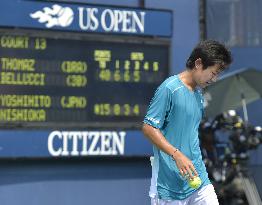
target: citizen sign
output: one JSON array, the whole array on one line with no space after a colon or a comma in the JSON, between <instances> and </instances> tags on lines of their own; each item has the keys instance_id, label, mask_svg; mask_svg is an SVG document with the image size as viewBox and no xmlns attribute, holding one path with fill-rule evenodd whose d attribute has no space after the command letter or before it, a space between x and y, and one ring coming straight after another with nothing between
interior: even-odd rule
<instances>
[{"instance_id":1,"label":"citizen sign","mask_svg":"<svg viewBox=\"0 0 262 205\"><path fill-rule=\"evenodd\" d=\"M47 28L51 28L55 26L63 27L67 27L71 25L75 17L78 20L74 22L78 24L79 28L84 31L90 31L94 32L101 28L105 32L111 32L134 33L144 33L145 17L146 13L142 11L123 10L113 9L103 9L82 7L77 7L77 16L71 7L63 7L56 4L51 7L45 7L41 10L36 11L30 14L31 18L37 19L39 23L44 23Z\"/></svg>"},{"instance_id":2,"label":"citizen sign","mask_svg":"<svg viewBox=\"0 0 262 205\"><path fill-rule=\"evenodd\" d=\"M49 134L48 139L48 150L51 156L77 156L98 155L123 155L124 153L126 132L104 131L54 131Z\"/></svg>"}]
</instances>

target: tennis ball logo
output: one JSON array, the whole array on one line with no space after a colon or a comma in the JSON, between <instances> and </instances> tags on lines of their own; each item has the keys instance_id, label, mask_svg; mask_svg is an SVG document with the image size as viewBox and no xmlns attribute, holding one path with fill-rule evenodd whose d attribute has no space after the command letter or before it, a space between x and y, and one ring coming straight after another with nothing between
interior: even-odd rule
<instances>
[{"instance_id":1,"label":"tennis ball logo","mask_svg":"<svg viewBox=\"0 0 262 205\"><path fill-rule=\"evenodd\" d=\"M73 21L74 17L74 13L72 9L68 7L63 7L59 5L56 4L51 7L52 8L46 7L45 7L41 10L39 10L35 12L30 14L30 17L38 20L39 23L45 23L45 25L47 28L51 28L55 26L59 26L64 27L70 26Z\"/></svg>"},{"instance_id":2,"label":"tennis ball logo","mask_svg":"<svg viewBox=\"0 0 262 205\"><path fill-rule=\"evenodd\" d=\"M63 8L62 6L61 8L57 15L58 17L58 24L63 27L67 27L68 26L72 23L74 16L74 14L71 8L67 7Z\"/></svg>"},{"instance_id":3,"label":"tennis ball logo","mask_svg":"<svg viewBox=\"0 0 262 205\"><path fill-rule=\"evenodd\" d=\"M195 177L192 179L188 179L189 186L194 189L195 189L199 188L202 183L201 179L199 178L201 177Z\"/></svg>"}]
</instances>

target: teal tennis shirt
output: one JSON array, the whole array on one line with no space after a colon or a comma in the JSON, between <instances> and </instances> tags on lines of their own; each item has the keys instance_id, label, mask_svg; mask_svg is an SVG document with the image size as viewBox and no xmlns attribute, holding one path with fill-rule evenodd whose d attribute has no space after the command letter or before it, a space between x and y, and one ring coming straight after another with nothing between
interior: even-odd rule
<instances>
[{"instance_id":1,"label":"teal tennis shirt","mask_svg":"<svg viewBox=\"0 0 262 205\"><path fill-rule=\"evenodd\" d=\"M202 187L210 183L206 169L202 159L201 151L199 145L198 129L203 113L203 99L200 88L193 91L189 90L183 83L177 75L175 75L165 80L157 89L154 96L151 101L146 115L143 122L156 128L159 129L168 142L178 149L191 160L199 175L202 181ZM173 200L182 200L190 196L196 190L189 187L187 180L181 176L175 162L172 157L160 150L155 146L153 147L154 153L154 157L153 170L151 184L151 193L152 191L152 186L156 187L156 193L160 199ZM155 180L156 184L152 184Z\"/></svg>"}]
</instances>

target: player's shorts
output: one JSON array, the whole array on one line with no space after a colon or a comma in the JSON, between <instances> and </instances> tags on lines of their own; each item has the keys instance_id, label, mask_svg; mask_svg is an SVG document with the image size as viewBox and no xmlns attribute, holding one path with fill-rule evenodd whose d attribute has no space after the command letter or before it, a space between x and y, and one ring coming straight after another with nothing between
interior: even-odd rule
<instances>
[{"instance_id":1,"label":"player's shorts","mask_svg":"<svg viewBox=\"0 0 262 205\"><path fill-rule=\"evenodd\" d=\"M218 199L213 186L214 185L210 184L203 187L195 192L190 196L187 198L183 200L168 200L158 199L156 195L154 198L151 198L151 205L219 205Z\"/></svg>"}]
</instances>

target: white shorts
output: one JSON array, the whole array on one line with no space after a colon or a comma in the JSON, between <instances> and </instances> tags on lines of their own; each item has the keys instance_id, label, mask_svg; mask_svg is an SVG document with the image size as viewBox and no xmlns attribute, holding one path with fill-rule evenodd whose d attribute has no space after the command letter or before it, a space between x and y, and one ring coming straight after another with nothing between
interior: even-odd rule
<instances>
[{"instance_id":1,"label":"white shorts","mask_svg":"<svg viewBox=\"0 0 262 205\"><path fill-rule=\"evenodd\" d=\"M168 200L158 199L157 196L155 198L151 198L151 205L219 205L219 204L216 193L212 184L210 184L208 185L203 187L195 192L190 196L187 198L183 200Z\"/></svg>"}]
</instances>

